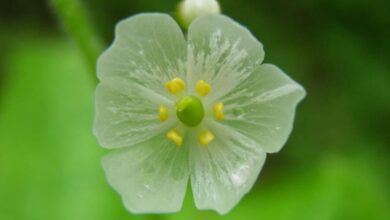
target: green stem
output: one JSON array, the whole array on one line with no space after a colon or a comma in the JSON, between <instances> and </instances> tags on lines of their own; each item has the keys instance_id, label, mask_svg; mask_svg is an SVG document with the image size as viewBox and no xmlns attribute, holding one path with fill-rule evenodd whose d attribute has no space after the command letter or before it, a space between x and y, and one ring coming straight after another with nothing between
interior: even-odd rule
<instances>
[{"instance_id":1,"label":"green stem","mask_svg":"<svg viewBox=\"0 0 390 220\"><path fill-rule=\"evenodd\" d=\"M94 80L96 81L96 61L103 48L99 38L97 36L88 18L85 8L79 0L51 0L52 5L59 19L63 24L73 39L76 43L85 59L89 69L93 75Z\"/></svg>"}]
</instances>

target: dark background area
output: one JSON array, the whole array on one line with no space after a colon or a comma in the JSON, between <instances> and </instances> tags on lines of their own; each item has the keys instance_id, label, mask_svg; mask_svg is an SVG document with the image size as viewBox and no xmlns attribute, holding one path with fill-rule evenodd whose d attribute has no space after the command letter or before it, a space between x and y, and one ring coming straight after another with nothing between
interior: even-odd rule
<instances>
[{"instance_id":1,"label":"dark background area","mask_svg":"<svg viewBox=\"0 0 390 220\"><path fill-rule=\"evenodd\" d=\"M280 153L269 155L265 166L253 190L227 215L222 217L211 211L199 211L194 208L191 195L187 196L182 212L162 216L132 215L125 211L117 194L108 186L100 165L100 158L108 152L98 146L92 134L94 80L78 48L57 17L48 1L15 0L1 2L0 17L0 219L151 219L239 219L367 219L390 220L390 159L390 1L363 1L339 0L317 1L302 0L246 1L220 0L223 12L247 27L264 44L266 55L265 62L276 64L307 89L307 97L298 107L294 130L287 144ZM82 2L97 33L106 48L112 40L114 25L119 20L133 14L144 12L165 12L173 15L177 1L131 0L106 1L100 0L88 0Z\"/></svg>"}]
</instances>

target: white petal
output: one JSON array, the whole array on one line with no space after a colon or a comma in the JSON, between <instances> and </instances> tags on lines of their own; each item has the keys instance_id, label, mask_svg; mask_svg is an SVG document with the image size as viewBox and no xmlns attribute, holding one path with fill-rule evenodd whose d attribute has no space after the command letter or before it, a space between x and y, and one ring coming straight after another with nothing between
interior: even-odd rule
<instances>
[{"instance_id":1,"label":"white petal","mask_svg":"<svg viewBox=\"0 0 390 220\"><path fill-rule=\"evenodd\" d=\"M164 85L167 81L175 77L184 77L183 63L186 58L186 42L182 32L177 23L169 16L165 14L153 13L142 13L142 14L130 17L118 23L116 27L115 39L111 47L101 55L98 61L97 70L99 79L103 80L108 77L118 76L131 81L136 81L159 94L167 94Z\"/></svg>"},{"instance_id":2,"label":"white petal","mask_svg":"<svg viewBox=\"0 0 390 220\"><path fill-rule=\"evenodd\" d=\"M298 84L290 78L277 67L270 64L264 64L246 80L230 93L224 96L221 100L225 105L225 120L221 122L226 125L230 126L258 142L263 149L268 152L276 152L280 150L285 143L292 129L296 106L301 101L305 95L305 90Z\"/></svg>"},{"instance_id":3,"label":"white petal","mask_svg":"<svg viewBox=\"0 0 390 220\"><path fill-rule=\"evenodd\" d=\"M232 209L251 188L255 182L258 175L265 161L266 154L254 141L226 126L213 122L208 122L209 128L215 135L215 140L205 147L198 144L196 138L192 141L193 146L190 151L191 184L194 196L196 207L200 209L213 209L223 215Z\"/></svg>"},{"instance_id":4,"label":"white petal","mask_svg":"<svg viewBox=\"0 0 390 220\"><path fill-rule=\"evenodd\" d=\"M98 85L96 92L96 112L94 124L94 132L100 144L107 148L118 148L133 145L151 138L170 128L179 122L173 117L166 121L160 123L159 116L159 106L163 105L167 107L173 108L174 103L158 94L144 87L136 82L111 77L107 78Z\"/></svg>"},{"instance_id":5,"label":"white petal","mask_svg":"<svg viewBox=\"0 0 390 220\"><path fill-rule=\"evenodd\" d=\"M187 185L188 177L188 147L183 147L179 148L166 139L164 134L138 145L131 147L115 150L103 158L103 166L109 182L116 191L120 194L125 205L128 210L134 213L157 213L174 212L180 210L182 205Z\"/></svg>"},{"instance_id":6,"label":"white petal","mask_svg":"<svg viewBox=\"0 0 390 220\"><path fill-rule=\"evenodd\" d=\"M190 26L188 34L189 45L188 50L188 61L187 65L188 73L188 81L195 82L200 78L212 84L212 92L207 98L208 102L212 102L230 91L248 77L258 65L260 65L264 57L264 51L261 43L253 37L249 30L227 17L222 15L217 15L207 15L200 17L193 22Z\"/></svg>"}]
</instances>

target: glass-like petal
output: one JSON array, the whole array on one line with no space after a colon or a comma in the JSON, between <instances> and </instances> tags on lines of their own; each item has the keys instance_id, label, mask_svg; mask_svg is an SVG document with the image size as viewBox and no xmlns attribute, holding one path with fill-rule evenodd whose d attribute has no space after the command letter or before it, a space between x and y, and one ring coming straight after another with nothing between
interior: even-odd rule
<instances>
[{"instance_id":1,"label":"glass-like petal","mask_svg":"<svg viewBox=\"0 0 390 220\"><path fill-rule=\"evenodd\" d=\"M265 161L266 153L260 148L256 142L231 128L210 120L207 124L209 130L215 135L215 139L207 146L199 145L196 138L193 138L190 153L191 184L194 196L196 207L200 209L213 209L222 214L226 213L237 204L242 197L249 191L255 182L260 171Z\"/></svg>"},{"instance_id":2,"label":"glass-like petal","mask_svg":"<svg viewBox=\"0 0 390 220\"><path fill-rule=\"evenodd\" d=\"M159 106L163 105L172 110L174 103L160 95L136 82L125 80L119 77L110 77L101 82L97 87L95 97L96 112L94 124L94 132L100 144L107 148L118 148L133 145L151 138L162 132L166 131L173 126L178 123L176 117L169 117L167 121L160 122L159 117ZM167 114L174 114L174 111Z\"/></svg>"},{"instance_id":3,"label":"glass-like petal","mask_svg":"<svg viewBox=\"0 0 390 220\"><path fill-rule=\"evenodd\" d=\"M206 99L206 103L212 102L218 99L223 95L229 92L249 76L254 70L263 61L264 55L262 44L244 27L227 17L222 15L206 15L200 17L193 22L189 28L188 35L189 46L188 47L188 57L187 68L188 72L187 79L191 82L195 82L200 79L204 80L212 85L212 91ZM191 90L194 91L193 85L189 85Z\"/></svg>"},{"instance_id":4,"label":"glass-like petal","mask_svg":"<svg viewBox=\"0 0 390 220\"><path fill-rule=\"evenodd\" d=\"M270 153L279 151L285 143L292 129L296 105L302 100L305 95L305 90L298 84L290 78L277 67L271 64L263 64L245 81L228 94L224 96L221 100L225 105L225 119L222 123L229 126L255 140L265 151Z\"/></svg>"},{"instance_id":5,"label":"glass-like petal","mask_svg":"<svg viewBox=\"0 0 390 220\"><path fill-rule=\"evenodd\" d=\"M167 139L164 134L132 147L125 148L114 150L111 153L104 157L102 163L109 182L116 191L120 194L125 205L128 210L134 213L161 213L180 211L185 194L188 178L188 147L184 146L179 148Z\"/></svg>"},{"instance_id":6,"label":"glass-like petal","mask_svg":"<svg viewBox=\"0 0 390 220\"><path fill-rule=\"evenodd\" d=\"M183 34L177 23L169 16L165 14L153 13L143 13L123 20L117 24L115 34L115 40L109 49L102 54L98 61L97 70L99 79L103 81L106 77L119 76L126 80L136 81L145 87L163 95L167 93L164 86L167 81L175 77L180 77L184 78L184 67L183 63L186 58L186 42Z\"/></svg>"}]
</instances>

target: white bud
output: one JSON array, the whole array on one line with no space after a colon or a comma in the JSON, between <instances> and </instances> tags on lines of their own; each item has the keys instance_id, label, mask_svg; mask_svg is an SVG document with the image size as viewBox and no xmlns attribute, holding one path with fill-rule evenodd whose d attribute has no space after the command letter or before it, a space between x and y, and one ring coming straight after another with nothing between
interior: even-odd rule
<instances>
[{"instance_id":1,"label":"white bud","mask_svg":"<svg viewBox=\"0 0 390 220\"><path fill-rule=\"evenodd\" d=\"M216 14L220 13L220 8L219 3L215 0L185 0L179 4L178 9L178 17L180 21L184 28L187 28L194 19L202 15L209 14Z\"/></svg>"}]
</instances>

